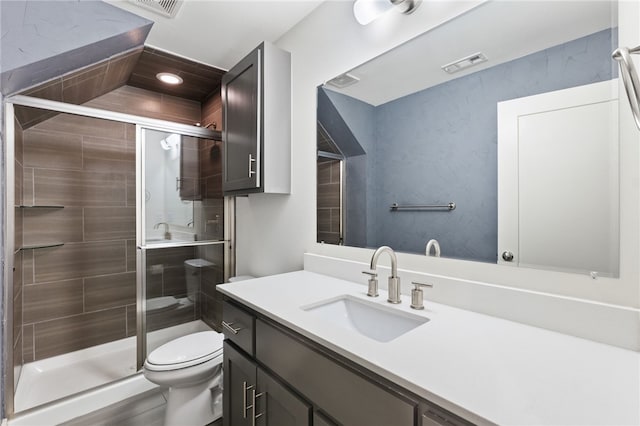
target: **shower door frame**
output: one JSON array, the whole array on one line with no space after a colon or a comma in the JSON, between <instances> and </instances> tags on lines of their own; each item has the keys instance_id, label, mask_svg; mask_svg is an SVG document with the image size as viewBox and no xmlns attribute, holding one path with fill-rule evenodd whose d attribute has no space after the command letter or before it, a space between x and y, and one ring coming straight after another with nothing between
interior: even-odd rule
<instances>
[{"instance_id":1,"label":"shower door frame","mask_svg":"<svg viewBox=\"0 0 640 426\"><path fill-rule=\"evenodd\" d=\"M4 393L4 417L11 419L15 416L14 408L15 386L13 350L13 310L13 278L15 233L15 110L14 106L21 106L136 125L136 253L136 310L138 318L145 316L145 310L144 283L144 269L140 263L144 260L140 253L138 236L140 223L141 183L144 176L138 175L141 171L138 158L142 154L138 132L142 128L167 131L200 138L220 140L220 132L200 127L129 114L21 95L14 95L4 99L4 152L2 153L4 162L4 182L3 199L4 213L3 228L4 236L3 249L4 259L3 282L3 315L4 331L2 336L3 354L2 386ZM235 224L234 217L235 198L224 196L224 233L223 240L214 242L210 241L194 242L190 245L224 244L224 282L235 272ZM146 321L137 321L136 365L138 370L135 374L141 374L140 369L146 355ZM62 399L73 398L75 394L31 408L27 411L58 402ZM112 382L91 389L110 385Z\"/></svg>"},{"instance_id":2,"label":"shower door frame","mask_svg":"<svg viewBox=\"0 0 640 426\"><path fill-rule=\"evenodd\" d=\"M224 197L223 216L223 240L182 241L173 243L155 243L151 245L146 245L146 206L144 194L146 193L146 159L145 155L146 141L144 135L144 130L148 130L175 133L185 136L191 136L206 139L216 140L216 132L201 127L191 126L191 131L187 131L181 126L153 125L136 123L136 278L136 335L137 339L136 350L136 367L138 371L142 368L147 356L146 307L146 271L146 252L150 250L178 247L190 247L220 245L224 245L224 265L223 282L227 281L230 276L232 259L229 255L232 241L228 217L234 216L233 207L229 197ZM204 129L206 133L199 132Z\"/></svg>"}]
</instances>

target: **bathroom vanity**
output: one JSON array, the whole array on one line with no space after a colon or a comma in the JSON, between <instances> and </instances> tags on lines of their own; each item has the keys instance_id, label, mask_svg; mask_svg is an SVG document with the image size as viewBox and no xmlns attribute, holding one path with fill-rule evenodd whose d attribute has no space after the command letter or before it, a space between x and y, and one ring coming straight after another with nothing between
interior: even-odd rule
<instances>
[{"instance_id":1,"label":"bathroom vanity","mask_svg":"<svg viewBox=\"0 0 640 426\"><path fill-rule=\"evenodd\" d=\"M398 306L387 303L384 290L377 299L366 297L366 286L306 271L301 271L219 286L225 297L223 315L226 340L224 348L224 425L386 425L555 424L638 424L638 353L426 301L424 311L411 310L407 295Z\"/></svg>"},{"instance_id":2,"label":"bathroom vanity","mask_svg":"<svg viewBox=\"0 0 640 426\"><path fill-rule=\"evenodd\" d=\"M225 424L232 425L256 424L276 424L280 426L309 425L382 425L412 426L416 424L425 425L469 425L472 424L420 398L406 390L291 330L250 309L231 300L225 300L224 307L225 334L228 339L224 347L225 392ZM414 419L417 409L422 420L417 424Z\"/></svg>"}]
</instances>

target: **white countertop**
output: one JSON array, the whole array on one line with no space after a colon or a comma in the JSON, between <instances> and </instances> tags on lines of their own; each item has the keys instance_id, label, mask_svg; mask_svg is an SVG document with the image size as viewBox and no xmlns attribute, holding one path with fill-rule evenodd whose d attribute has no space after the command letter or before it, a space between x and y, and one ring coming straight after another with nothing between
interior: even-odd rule
<instances>
[{"instance_id":1,"label":"white countertop","mask_svg":"<svg viewBox=\"0 0 640 426\"><path fill-rule=\"evenodd\" d=\"M421 396L469 420L480 424L523 425L640 425L640 353L426 301L422 312L411 309L409 297L403 295L402 305L393 305L386 302L386 292L381 290L378 298L366 297L366 286L306 271L300 271L217 286L221 292L232 298ZM428 317L430 321L387 343L383 343L319 320L317 316L299 307L347 294L407 312Z\"/></svg>"}]
</instances>

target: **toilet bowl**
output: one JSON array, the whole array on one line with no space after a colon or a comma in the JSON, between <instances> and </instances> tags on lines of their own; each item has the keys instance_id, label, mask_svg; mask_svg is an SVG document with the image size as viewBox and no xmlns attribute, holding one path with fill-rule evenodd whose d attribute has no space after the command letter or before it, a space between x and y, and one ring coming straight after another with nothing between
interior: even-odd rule
<instances>
[{"instance_id":1,"label":"toilet bowl","mask_svg":"<svg viewBox=\"0 0 640 426\"><path fill-rule=\"evenodd\" d=\"M209 424L222 416L222 360L223 335L214 331L205 331L184 336L169 342L157 348L149 354L144 364L143 373L148 380L161 386L169 388L164 422L164 426L200 426Z\"/></svg>"}]
</instances>

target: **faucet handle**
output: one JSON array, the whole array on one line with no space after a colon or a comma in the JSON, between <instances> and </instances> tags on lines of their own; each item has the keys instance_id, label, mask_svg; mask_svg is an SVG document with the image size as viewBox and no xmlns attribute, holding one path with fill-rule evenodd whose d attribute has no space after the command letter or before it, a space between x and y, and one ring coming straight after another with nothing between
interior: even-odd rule
<instances>
[{"instance_id":1,"label":"faucet handle","mask_svg":"<svg viewBox=\"0 0 640 426\"><path fill-rule=\"evenodd\" d=\"M424 309L423 300L423 291L421 287L427 287L432 288L433 284L428 283L424 283L413 281L412 280L412 285L416 286L411 292L411 303L410 307L419 310Z\"/></svg>"},{"instance_id":2,"label":"faucet handle","mask_svg":"<svg viewBox=\"0 0 640 426\"><path fill-rule=\"evenodd\" d=\"M368 281L368 290L367 295L370 297L378 297L378 283L377 276L378 276L377 272L373 271L362 271L363 274L371 276L370 277Z\"/></svg>"}]
</instances>

